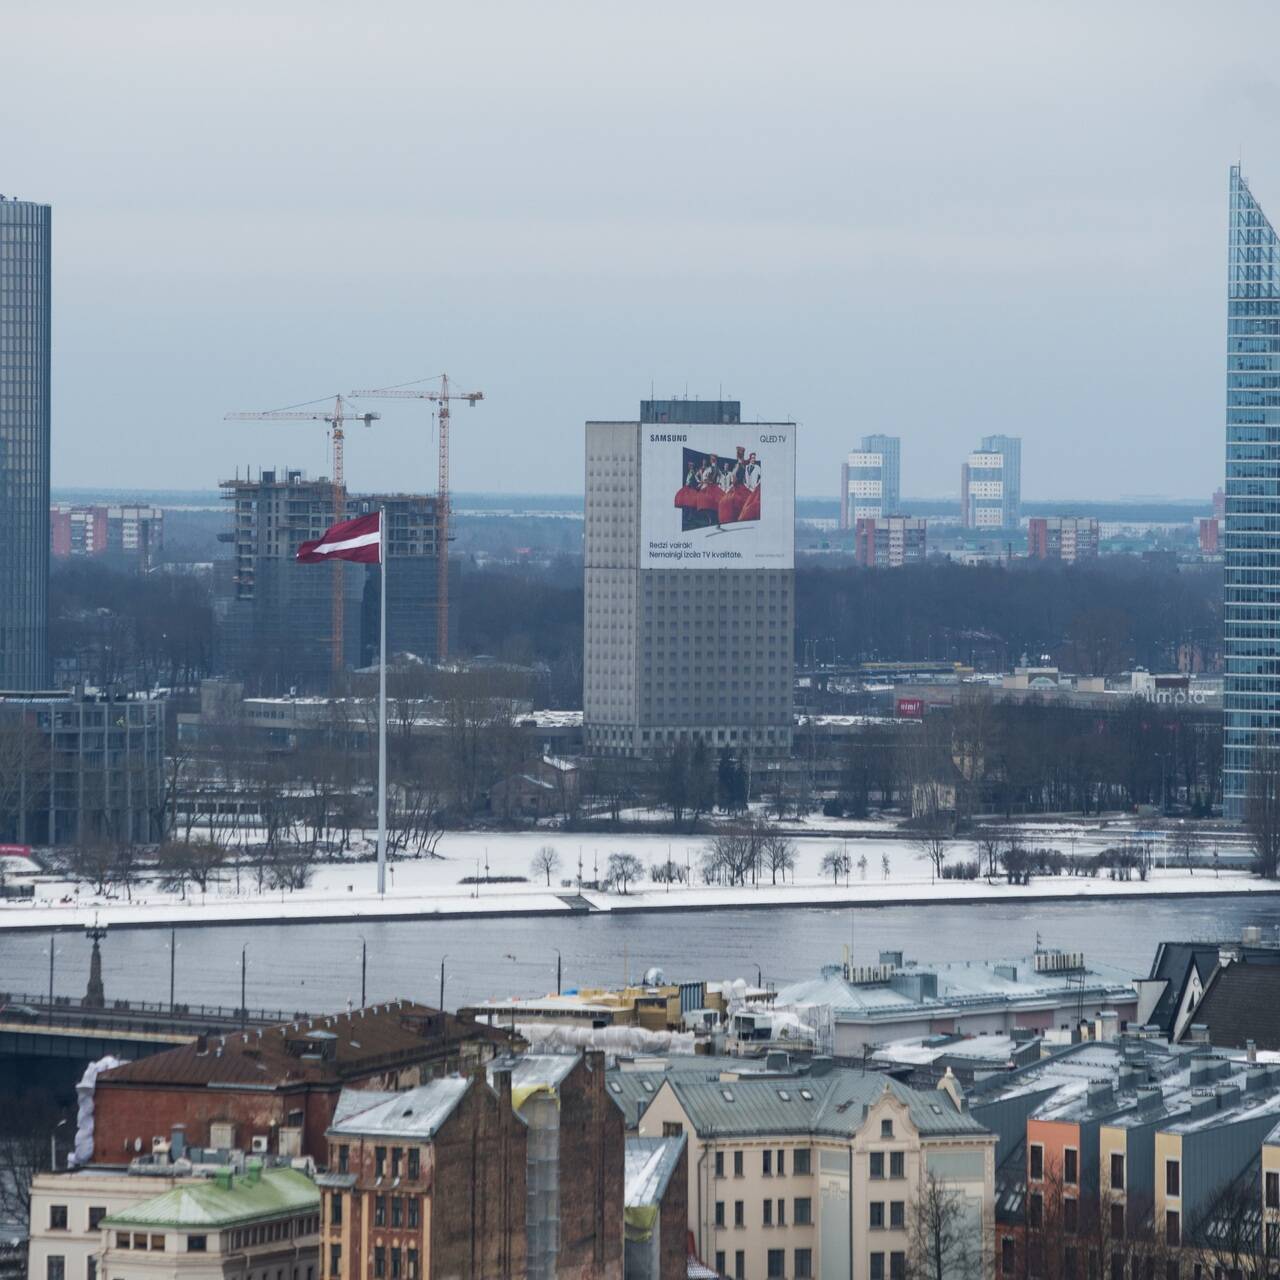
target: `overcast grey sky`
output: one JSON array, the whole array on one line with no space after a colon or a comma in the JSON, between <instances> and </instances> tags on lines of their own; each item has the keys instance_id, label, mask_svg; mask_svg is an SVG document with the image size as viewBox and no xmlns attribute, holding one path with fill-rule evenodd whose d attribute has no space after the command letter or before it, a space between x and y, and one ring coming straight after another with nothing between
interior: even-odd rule
<instances>
[{"instance_id":1,"label":"overcast grey sky","mask_svg":"<svg viewBox=\"0 0 1280 1280\"><path fill-rule=\"evenodd\" d=\"M633 416L649 391L741 398L745 415L800 421L800 493L835 494L840 458L865 431L901 433L905 494L956 494L960 460L984 432L1022 434L1027 496L1204 495L1222 480L1226 173L1240 154L1257 198L1280 218L1280 9L1273 3L800 3L710 2L336 3L8 0L0 43L0 191L55 205L54 485L207 487L238 464L328 467L320 429L222 422L226 409L271 407L446 370L487 400L455 417L457 489L580 490L583 419ZM385 419L347 446L350 485L430 488L435 469L420 405L379 404Z\"/></svg>"}]
</instances>

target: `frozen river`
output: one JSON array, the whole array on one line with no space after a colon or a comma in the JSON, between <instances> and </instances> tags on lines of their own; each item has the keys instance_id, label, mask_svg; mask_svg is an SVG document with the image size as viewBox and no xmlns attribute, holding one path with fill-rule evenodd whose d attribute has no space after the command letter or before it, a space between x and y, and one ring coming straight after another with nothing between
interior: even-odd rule
<instances>
[{"instance_id":1,"label":"frozen river","mask_svg":"<svg viewBox=\"0 0 1280 1280\"><path fill-rule=\"evenodd\" d=\"M239 1002L241 951L246 948L249 1006L325 1012L359 1000L362 937L367 943L369 1000L401 996L436 1002L442 956L446 972L446 1004L452 1007L498 996L544 993L555 988L557 948L563 957L564 985L615 985L655 964L671 979L756 977L779 984L813 974L824 963L839 962L848 942L857 963L875 962L880 949L900 949L917 960L988 959L1030 953L1038 940L1145 974L1159 940L1238 938L1244 925L1259 924L1271 940L1280 931L1280 897L905 906L875 909L783 908L745 911L726 908L673 914L601 915L188 927L177 930L176 995L181 1002L234 1005ZM169 999L169 930L112 928L102 946L107 999ZM49 981L49 935L0 931L0 992L45 992ZM88 975L90 946L79 933L63 932L55 936L54 983L57 994L83 995Z\"/></svg>"}]
</instances>

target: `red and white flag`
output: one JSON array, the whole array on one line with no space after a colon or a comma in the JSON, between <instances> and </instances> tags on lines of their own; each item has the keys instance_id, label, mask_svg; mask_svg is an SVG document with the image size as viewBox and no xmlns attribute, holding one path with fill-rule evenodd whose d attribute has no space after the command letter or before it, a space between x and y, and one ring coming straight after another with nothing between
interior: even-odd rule
<instances>
[{"instance_id":1,"label":"red and white flag","mask_svg":"<svg viewBox=\"0 0 1280 1280\"><path fill-rule=\"evenodd\" d=\"M333 560L344 560L369 564L380 563L381 545L380 512L373 513L335 524L320 539L304 542L299 546L296 558L301 563L322 563Z\"/></svg>"}]
</instances>

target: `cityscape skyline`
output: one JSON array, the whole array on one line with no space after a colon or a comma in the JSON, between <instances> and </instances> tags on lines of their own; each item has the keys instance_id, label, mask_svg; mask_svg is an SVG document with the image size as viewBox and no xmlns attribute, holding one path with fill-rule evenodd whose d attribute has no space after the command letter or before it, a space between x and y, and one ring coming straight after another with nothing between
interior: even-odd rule
<instances>
[{"instance_id":1,"label":"cityscape skyline","mask_svg":"<svg viewBox=\"0 0 1280 1280\"><path fill-rule=\"evenodd\" d=\"M397 11L403 39L382 46L381 92L373 102L329 102L316 85L349 72L345 21L330 13L308 25L306 70L264 54L291 26L288 14L151 24L151 6L137 1L70 26L37 11L16 15L13 46L30 52L6 68L17 102L36 103L49 75L76 89L57 109L12 132L2 189L59 209L55 482L195 486L243 461L263 440L251 427L221 424L228 408L279 405L449 369L486 387L490 409L455 450L456 487L546 489L581 460L575 425L603 404L720 385L770 419L797 420L803 440L798 491L825 494L830 461L868 430L917 439L912 490L950 493L956 484L943 453L992 430L1024 435L1030 493L1198 492L1218 481L1221 171L1241 149L1266 197L1269 122L1239 105L1247 84L1266 82L1265 34L1279 19L1263 6L1249 6L1259 40L1244 48L1188 11L1138 6L1110 15L1103 43L1084 13L1012 14L975 77L953 59L969 32L962 16L939 8L923 27L902 15L819 8L827 38L780 62L786 17L757 8L709 6L666 30L635 31L624 15L596 14L560 42L555 21L503 9L511 53L459 60L424 82L409 52L425 38L460 49L491 46L477 14ZM425 414L397 406L351 456L353 480L383 490L424 447ZM722 41L726 23L735 31L737 74L771 86L733 109L693 72ZM651 68L645 101L609 92L598 51L622 43ZM637 175L658 172L673 195L638 221L633 200ZM228 110L218 49L245 57L246 100ZM751 197L727 200L703 180L709 152ZM756 183L758 138L770 139L770 182ZM323 441L290 458L318 472ZM679 279L686 305L647 287ZM603 117L581 111L584 93L610 102ZM482 155L485 175L464 180L464 157ZM348 195L317 202L337 172ZM291 138L260 128L277 111ZM835 148L848 159L837 173L824 162ZM512 463L495 477L491 448Z\"/></svg>"}]
</instances>

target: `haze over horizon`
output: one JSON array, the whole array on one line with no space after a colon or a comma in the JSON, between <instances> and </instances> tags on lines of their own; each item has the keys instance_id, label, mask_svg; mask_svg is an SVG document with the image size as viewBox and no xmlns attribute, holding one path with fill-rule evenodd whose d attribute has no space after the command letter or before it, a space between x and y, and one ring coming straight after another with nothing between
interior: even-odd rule
<instances>
[{"instance_id":1,"label":"haze over horizon","mask_svg":"<svg viewBox=\"0 0 1280 1280\"><path fill-rule=\"evenodd\" d=\"M835 495L840 458L866 432L902 434L905 492L955 495L962 456L993 431L1024 436L1024 492L1112 499L1135 490L1206 497L1222 481L1227 169L1239 156L1261 205L1280 218L1280 158L1270 162L1277 114L1274 6L1245 2L1230 23L1191 3L1039 9L1009 2L886 10L822 3L795 10L754 3L652 4L639 11L556 1L428 11L392 2L369 16L336 4L232 3L184 14L148 0L100 6L71 1L11 11L0 66L8 88L0 192L54 205L54 485L210 489L239 465L329 467L320 427L222 422L226 410L275 407L448 370L462 389L483 389L484 404L455 412L454 484L457 491L572 492L580 489L583 420L631 416L649 393L740 398L745 417L799 421L798 492ZM435 462L422 405L376 402L383 421L348 433L351 488L433 488Z\"/></svg>"}]
</instances>

